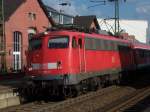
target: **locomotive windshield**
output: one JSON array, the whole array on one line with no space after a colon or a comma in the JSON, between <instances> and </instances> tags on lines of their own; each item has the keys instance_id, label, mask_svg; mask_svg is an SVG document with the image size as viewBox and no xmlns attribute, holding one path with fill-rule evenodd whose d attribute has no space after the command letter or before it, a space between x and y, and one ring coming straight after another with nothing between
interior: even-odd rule
<instances>
[{"instance_id":1,"label":"locomotive windshield","mask_svg":"<svg viewBox=\"0 0 150 112\"><path fill-rule=\"evenodd\" d=\"M68 48L69 42L69 37L63 36L64 37L61 36L59 37L54 37L49 39L48 43L48 47L51 48Z\"/></svg>"},{"instance_id":2,"label":"locomotive windshield","mask_svg":"<svg viewBox=\"0 0 150 112\"><path fill-rule=\"evenodd\" d=\"M29 49L30 51L40 49L42 46L42 39L32 39L30 40L29 41Z\"/></svg>"}]
</instances>

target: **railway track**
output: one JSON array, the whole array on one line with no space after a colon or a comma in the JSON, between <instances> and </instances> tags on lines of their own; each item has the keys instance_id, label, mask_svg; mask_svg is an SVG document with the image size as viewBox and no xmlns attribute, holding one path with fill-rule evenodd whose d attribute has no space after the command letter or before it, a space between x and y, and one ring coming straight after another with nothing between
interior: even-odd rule
<instances>
[{"instance_id":1,"label":"railway track","mask_svg":"<svg viewBox=\"0 0 150 112\"><path fill-rule=\"evenodd\" d=\"M92 98L87 99L84 101L78 102L74 104L64 108L65 109L58 109L52 112L69 112L67 111L72 112L96 112L94 111L99 112L101 112L101 110L99 111L100 108L98 107L103 107L111 103L116 101L118 99L122 98L122 97L130 94L136 91L135 89L128 87L120 87L120 88L114 91L113 91L99 95L91 97Z\"/></svg>"},{"instance_id":2,"label":"railway track","mask_svg":"<svg viewBox=\"0 0 150 112\"><path fill-rule=\"evenodd\" d=\"M67 108L76 104L84 102L90 99L106 95L112 93L116 91L122 90L122 88L120 87L114 86L110 86L112 87L105 88L101 90L99 90L95 92L91 92L87 94L79 96L80 97L68 99L64 101L56 102L41 103L37 103L37 102L22 105L8 108L0 110L0 112L47 112L56 111L58 110Z\"/></svg>"},{"instance_id":3,"label":"railway track","mask_svg":"<svg viewBox=\"0 0 150 112\"><path fill-rule=\"evenodd\" d=\"M137 90L130 87L126 87L110 86L112 87L105 88L101 90L99 90L95 92L91 92L87 94L85 94L75 98L71 98L64 101L54 102L46 102L48 103L42 102L35 102L22 105L8 108L0 110L0 112L67 112L65 111L74 112L116 112L122 112L126 110L128 108L136 104L136 103L150 95L150 87L148 87L141 89Z\"/></svg>"},{"instance_id":4,"label":"railway track","mask_svg":"<svg viewBox=\"0 0 150 112\"><path fill-rule=\"evenodd\" d=\"M137 90L137 91L130 95L124 97L113 103L109 105L106 105L108 106L104 108L106 109L102 109L104 110L100 112L123 112L127 111L125 110L128 109L129 112L130 110L128 108L129 108L135 105L142 100L149 96L150 96L150 87L145 87L145 88Z\"/></svg>"}]
</instances>

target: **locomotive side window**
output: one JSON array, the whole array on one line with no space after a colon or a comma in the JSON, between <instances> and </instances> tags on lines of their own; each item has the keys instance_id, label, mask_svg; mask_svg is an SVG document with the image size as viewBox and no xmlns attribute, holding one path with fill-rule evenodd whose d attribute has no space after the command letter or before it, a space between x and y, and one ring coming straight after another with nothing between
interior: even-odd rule
<instances>
[{"instance_id":1,"label":"locomotive side window","mask_svg":"<svg viewBox=\"0 0 150 112\"><path fill-rule=\"evenodd\" d=\"M115 50L115 46L113 41L109 42L111 43L110 50Z\"/></svg>"},{"instance_id":2,"label":"locomotive side window","mask_svg":"<svg viewBox=\"0 0 150 112\"><path fill-rule=\"evenodd\" d=\"M48 42L48 48L68 48L69 42L69 38L67 37L52 37L54 38L50 38Z\"/></svg>"},{"instance_id":3,"label":"locomotive side window","mask_svg":"<svg viewBox=\"0 0 150 112\"><path fill-rule=\"evenodd\" d=\"M100 50L100 44L101 46L100 41L102 40L98 39L94 39L96 40L95 45L96 43L96 50Z\"/></svg>"},{"instance_id":4,"label":"locomotive side window","mask_svg":"<svg viewBox=\"0 0 150 112\"><path fill-rule=\"evenodd\" d=\"M113 46L114 50L118 50L118 46L117 42L113 42L114 44L114 48Z\"/></svg>"},{"instance_id":5,"label":"locomotive side window","mask_svg":"<svg viewBox=\"0 0 150 112\"><path fill-rule=\"evenodd\" d=\"M93 44L93 50L96 50L96 39L93 38L92 40Z\"/></svg>"},{"instance_id":6,"label":"locomotive side window","mask_svg":"<svg viewBox=\"0 0 150 112\"><path fill-rule=\"evenodd\" d=\"M104 40L103 43L104 46L104 50L108 50L107 40Z\"/></svg>"},{"instance_id":7,"label":"locomotive side window","mask_svg":"<svg viewBox=\"0 0 150 112\"><path fill-rule=\"evenodd\" d=\"M90 50L100 50L101 48L100 49L101 42L101 41L102 40L98 39L91 37L92 38L88 37L86 38L85 39L85 49Z\"/></svg>"},{"instance_id":8,"label":"locomotive side window","mask_svg":"<svg viewBox=\"0 0 150 112\"><path fill-rule=\"evenodd\" d=\"M85 49L89 50L89 48L90 50L92 46L91 39L92 38L87 38L89 37L85 38Z\"/></svg>"},{"instance_id":9,"label":"locomotive side window","mask_svg":"<svg viewBox=\"0 0 150 112\"><path fill-rule=\"evenodd\" d=\"M100 46L100 50L105 50L105 45L104 41L106 40L101 40Z\"/></svg>"},{"instance_id":10,"label":"locomotive side window","mask_svg":"<svg viewBox=\"0 0 150 112\"><path fill-rule=\"evenodd\" d=\"M42 39L32 39L30 40L29 41L29 50L31 51L32 50L36 50L41 48L42 46Z\"/></svg>"},{"instance_id":11,"label":"locomotive side window","mask_svg":"<svg viewBox=\"0 0 150 112\"><path fill-rule=\"evenodd\" d=\"M100 39L92 37L89 37L85 38L85 49L88 50L109 50L114 51L112 50L117 50L117 42L110 40Z\"/></svg>"},{"instance_id":12,"label":"locomotive side window","mask_svg":"<svg viewBox=\"0 0 150 112\"><path fill-rule=\"evenodd\" d=\"M112 47L111 43L112 42L108 40L106 41L107 49L107 50L111 50L111 45Z\"/></svg>"},{"instance_id":13,"label":"locomotive side window","mask_svg":"<svg viewBox=\"0 0 150 112\"><path fill-rule=\"evenodd\" d=\"M77 44L76 39L74 36L72 39L72 48L77 48Z\"/></svg>"}]
</instances>

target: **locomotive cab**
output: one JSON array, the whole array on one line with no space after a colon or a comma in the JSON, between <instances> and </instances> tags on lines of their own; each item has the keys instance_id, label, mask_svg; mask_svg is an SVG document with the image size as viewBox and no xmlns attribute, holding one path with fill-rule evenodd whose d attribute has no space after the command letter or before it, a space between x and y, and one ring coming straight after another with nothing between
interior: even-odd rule
<instances>
[{"instance_id":1,"label":"locomotive cab","mask_svg":"<svg viewBox=\"0 0 150 112\"><path fill-rule=\"evenodd\" d=\"M47 76L54 75L65 74L69 71L67 71L68 66L69 46L69 36L45 36L47 37L43 37L35 38L31 39L29 43L28 61L28 73L33 76Z\"/></svg>"},{"instance_id":2,"label":"locomotive cab","mask_svg":"<svg viewBox=\"0 0 150 112\"><path fill-rule=\"evenodd\" d=\"M80 73L85 71L84 56L84 52L83 41L81 37L82 36L75 36L75 34L69 35L70 33L67 32L59 34L59 32L55 32L47 35L32 38L29 42L29 49L27 57L28 63L28 68L27 75L34 80L41 80L41 81L45 80L57 83L57 82L54 81L58 81L58 84L63 85L71 85L79 83L77 81L76 74Z\"/></svg>"},{"instance_id":3,"label":"locomotive cab","mask_svg":"<svg viewBox=\"0 0 150 112\"><path fill-rule=\"evenodd\" d=\"M76 87L76 85L78 85L80 81L77 76L77 74L79 74L83 72L85 72L85 59L84 42L81 35L77 34L73 32L63 31L56 31L46 34L38 36L35 36L29 40L29 49L27 54L26 52L27 60L27 70L26 74L28 81L29 79L28 87L31 89L32 87L32 90L28 90L31 91L36 90L35 92L36 94L39 89L43 89L38 92L43 91L45 91L40 94L46 93L55 94L60 93L57 91L60 91L64 93L62 94L67 94L73 92Z\"/></svg>"}]
</instances>

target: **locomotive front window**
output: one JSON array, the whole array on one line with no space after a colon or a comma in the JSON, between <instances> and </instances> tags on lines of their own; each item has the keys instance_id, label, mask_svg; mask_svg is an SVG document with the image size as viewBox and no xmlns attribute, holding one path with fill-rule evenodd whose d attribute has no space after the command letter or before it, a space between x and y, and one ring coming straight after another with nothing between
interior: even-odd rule
<instances>
[{"instance_id":1,"label":"locomotive front window","mask_svg":"<svg viewBox=\"0 0 150 112\"><path fill-rule=\"evenodd\" d=\"M30 40L29 41L29 50L31 51L32 50L36 50L41 48L42 46L42 39L32 39Z\"/></svg>"},{"instance_id":2,"label":"locomotive front window","mask_svg":"<svg viewBox=\"0 0 150 112\"><path fill-rule=\"evenodd\" d=\"M69 38L67 37L53 37L55 38L50 38L48 42L48 48L68 48L69 42Z\"/></svg>"}]
</instances>

